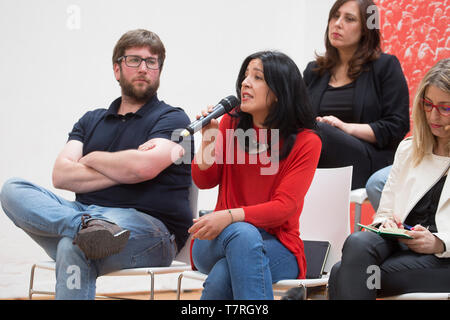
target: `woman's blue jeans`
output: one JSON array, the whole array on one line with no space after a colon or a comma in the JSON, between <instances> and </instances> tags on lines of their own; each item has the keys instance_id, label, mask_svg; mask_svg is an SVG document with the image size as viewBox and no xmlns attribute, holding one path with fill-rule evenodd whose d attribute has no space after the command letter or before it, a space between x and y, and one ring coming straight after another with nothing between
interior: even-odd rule
<instances>
[{"instance_id":1,"label":"woman's blue jeans","mask_svg":"<svg viewBox=\"0 0 450 320\"><path fill-rule=\"evenodd\" d=\"M166 227L161 221L134 209L102 207L93 205L88 206L75 201L68 201L43 188L21 179L13 178L4 183L0 196L2 207L7 216L20 228L42 247L52 259L56 261L56 299L95 299L95 294L97 277L113 271L128 268L160 266L169 266L176 254L175 240ZM87 260L78 246L72 243L81 226L81 218L82 214L89 214L92 218L110 221L130 231L130 237L125 248L119 253L102 259L94 260Z\"/></svg>"},{"instance_id":2,"label":"woman's blue jeans","mask_svg":"<svg viewBox=\"0 0 450 320\"><path fill-rule=\"evenodd\" d=\"M373 173L367 182L365 187L367 192L368 198L375 212L378 210L379 205L382 193L383 190L389 176L390 172L392 168L392 165L390 165Z\"/></svg>"},{"instance_id":3,"label":"woman's blue jeans","mask_svg":"<svg viewBox=\"0 0 450 320\"><path fill-rule=\"evenodd\" d=\"M237 222L231 224L223 230L221 234L214 240L195 240L192 253L195 266L199 271L209 275L203 284L204 288L201 299L222 300L250 300L273 299L272 283L285 279L293 279L297 278L299 271L296 257L273 236L265 231L245 222Z\"/></svg>"}]
</instances>

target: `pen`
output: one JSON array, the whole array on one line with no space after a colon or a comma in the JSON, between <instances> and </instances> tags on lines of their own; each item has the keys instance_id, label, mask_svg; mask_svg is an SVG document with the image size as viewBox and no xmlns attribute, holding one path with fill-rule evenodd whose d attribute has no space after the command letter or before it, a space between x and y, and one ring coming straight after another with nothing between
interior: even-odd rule
<instances>
[{"instance_id":1,"label":"pen","mask_svg":"<svg viewBox=\"0 0 450 320\"><path fill-rule=\"evenodd\" d=\"M406 224L402 223L403 227L407 230L411 230L413 227Z\"/></svg>"},{"instance_id":2,"label":"pen","mask_svg":"<svg viewBox=\"0 0 450 320\"><path fill-rule=\"evenodd\" d=\"M414 230L414 229L413 227L406 224L402 223L403 227L407 230ZM427 226L426 229L429 230L429 227L431 226Z\"/></svg>"}]
</instances>

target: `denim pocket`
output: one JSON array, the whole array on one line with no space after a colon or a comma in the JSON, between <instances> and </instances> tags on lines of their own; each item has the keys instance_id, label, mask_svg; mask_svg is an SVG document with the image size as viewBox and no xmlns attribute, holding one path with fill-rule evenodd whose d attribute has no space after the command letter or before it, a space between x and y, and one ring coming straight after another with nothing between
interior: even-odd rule
<instances>
[{"instance_id":1,"label":"denim pocket","mask_svg":"<svg viewBox=\"0 0 450 320\"><path fill-rule=\"evenodd\" d=\"M174 254L174 248L169 236L164 236L155 241L157 239L152 238L151 244L150 242L147 247L133 255L131 258L131 263L132 267L162 267L169 266L173 260ZM146 241L142 239L141 241Z\"/></svg>"},{"instance_id":2,"label":"denim pocket","mask_svg":"<svg viewBox=\"0 0 450 320\"><path fill-rule=\"evenodd\" d=\"M133 268L140 267L145 267L160 266L160 262L165 259L165 254L163 249L162 251L163 245L163 239L159 239L159 241L153 243L148 247L138 252L131 257L131 264Z\"/></svg>"}]
</instances>

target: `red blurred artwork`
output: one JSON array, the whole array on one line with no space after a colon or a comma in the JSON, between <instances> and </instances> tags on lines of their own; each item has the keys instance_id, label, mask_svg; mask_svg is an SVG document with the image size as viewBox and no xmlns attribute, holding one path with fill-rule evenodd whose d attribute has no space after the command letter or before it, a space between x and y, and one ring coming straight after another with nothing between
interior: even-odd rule
<instances>
[{"instance_id":1,"label":"red blurred artwork","mask_svg":"<svg viewBox=\"0 0 450 320\"><path fill-rule=\"evenodd\" d=\"M428 0L377 0L376 3L380 10L380 24L383 41L383 51L397 56L400 61L409 86L410 98L410 105L412 105L415 92L420 81L428 70L439 60L450 57L450 13L449 0L442 0L438 1Z\"/></svg>"}]
</instances>

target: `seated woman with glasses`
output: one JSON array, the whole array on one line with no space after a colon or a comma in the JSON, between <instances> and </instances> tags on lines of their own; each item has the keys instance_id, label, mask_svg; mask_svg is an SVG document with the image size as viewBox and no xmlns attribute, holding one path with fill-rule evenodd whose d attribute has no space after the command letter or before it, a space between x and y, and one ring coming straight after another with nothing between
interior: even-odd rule
<instances>
[{"instance_id":1,"label":"seated woman with glasses","mask_svg":"<svg viewBox=\"0 0 450 320\"><path fill-rule=\"evenodd\" d=\"M208 274L201 299L273 299L272 283L285 279L305 278L306 266L303 243L299 234L299 219L305 196L312 181L320 154L321 144L320 138L314 133L315 124L302 76L294 62L285 54L270 51L255 53L246 58L241 67L236 84L236 92L242 103L230 114L224 115L220 123L215 119L202 130L202 142L192 165L192 174L195 184L202 189L219 186L219 193L215 211L196 219L189 232L193 234L192 259L194 266L203 273Z\"/></svg>"},{"instance_id":2,"label":"seated woman with glasses","mask_svg":"<svg viewBox=\"0 0 450 320\"><path fill-rule=\"evenodd\" d=\"M413 292L450 292L450 180L448 176L450 165L450 59L444 59L431 68L420 84L413 104L413 136L402 141L398 148L390 175L382 193L380 204L372 225L376 227L409 229L404 232L413 239L389 239L368 231L354 233L347 238L342 251L342 260L332 268L329 283L329 299L374 299L378 296L387 296ZM378 267L378 279L369 279L376 269Z\"/></svg>"},{"instance_id":3,"label":"seated woman with glasses","mask_svg":"<svg viewBox=\"0 0 450 320\"><path fill-rule=\"evenodd\" d=\"M365 187L367 192L368 199L370 202L374 210L377 211L378 209L379 203L383 189L389 175L392 165L379 170L373 174L368 180ZM436 107L440 114L444 116L450 116L450 108L444 105L438 106L433 105L431 101L424 99L424 107L426 111L431 112L434 106Z\"/></svg>"}]
</instances>

